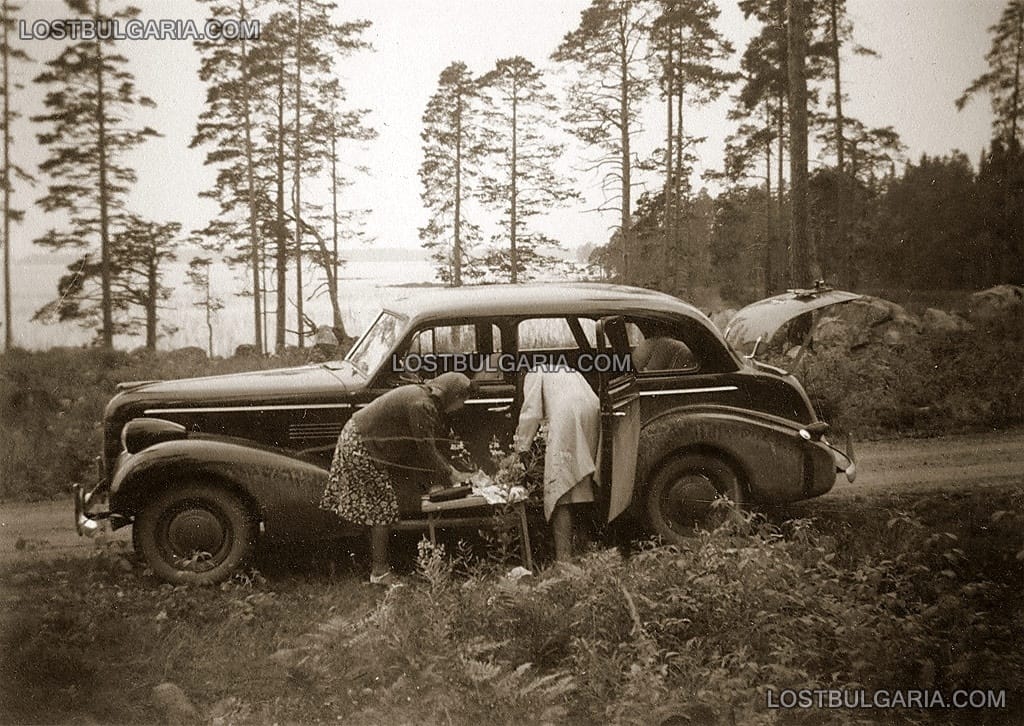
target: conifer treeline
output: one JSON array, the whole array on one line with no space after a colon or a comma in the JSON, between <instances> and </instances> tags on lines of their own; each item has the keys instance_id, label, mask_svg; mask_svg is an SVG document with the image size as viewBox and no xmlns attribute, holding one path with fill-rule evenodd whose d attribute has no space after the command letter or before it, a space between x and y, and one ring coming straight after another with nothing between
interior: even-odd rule
<instances>
[{"instance_id":1,"label":"conifer treeline","mask_svg":"<svg viewBox=\"0 0 1024 726\"><path fill-rule=\"evenodd\" d=\"M580 176L598 172L605 188L602 209L616 212L611 239L591 241L591 260L610 278L689 296L699 287L715 287L740 302L819 278L848 287L973 287L1024 280L1024 106L1021 87L1024 0L1008 0L992 35L986 70L954 101L958 109L983 94L993 103L993 140L975 169L962 152L907 162L896 129L872 126L848 114L844 60L875 52L857 44L845 0L736 0L758 30L744 48L734 48L718 29L719 9L713 0L592 0L548 59L500 58L482 74L455 60L442 73L422 116L423 159L419 171L425 210L420 235L444 282L455 285L486 279L524 281L549 264L559 242L543 234L542 216L580 203ZM261 21L260 39L194 43L208 97L191 142L216 170L216 182L201 194L217 202L219 212L206 227L189 231L174 221L142 219L130 205L135 174L124 154L160 133L142 122L152 101L135 85L128 60L113 40L69 42L33 79L45 92L45 112L33 118L48 158L39 167L46 184L37 208L54 214L55 226L35 242L49 248L78 252L52 302L36 313L42 319L75 320L98 331L98 341L109 347L116 333L143 331L151 348L162 333L159 314L169 297L164 271L186 241L205 250L189 263L189 276L207 320L210 347L223 292L210 286L211 260L219 258L244 270L257 351L303 342L312 329L303 307L313 294L328 294L336 330L343 335L339 246L360 233L362 210L348 208L343 191L360 180L348 150L374 138L365 110L352 107L339 80L349 55L369 51L367 20L348 20L330 0L198 0L211 17ZM10 208L11 185L29 175L12 159L10 127L21 91L8 72L30 62L10 36L22 9L3 0L2 38L4 271L9 276L9 238L23 212ZM732 100L723 169L705 174L713 190L695 185L696 146L710 130L696 127L693 111L727 93ZM70 14L98 18L136 15L125 0L65 0ZM587 148L586 157L566 166L563 130ZM658 117L659 148L640 147ZM11 346L10 303L6 299L5 342ZM315 269L324 289L311 289L309 273ZM551 66L563 71L555 84L544 74Z\"/></svg>"}]
</instances>

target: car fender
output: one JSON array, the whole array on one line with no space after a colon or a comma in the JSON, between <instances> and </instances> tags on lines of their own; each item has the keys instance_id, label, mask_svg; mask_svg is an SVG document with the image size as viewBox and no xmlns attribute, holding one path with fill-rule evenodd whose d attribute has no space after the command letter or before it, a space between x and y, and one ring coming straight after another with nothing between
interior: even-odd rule
<instances>
[{"instance_id":1,"label":"car fender","mask_svg":"<svg viewBox=\"0 0 1024 726\"><path fill-rule=\"evenodd\" d=\"M134 516L154 493L183 480L204 480L230 488L244 497L261 521L264 534L273 539L289 540L308 539L311 533L348 534L336 531L344 524L335 515L319 509L319 502L328 477L328 471L312 462L272 449L248 445L243 442L206 437L190 438L157 443L135 454L122 453L118 459L111 487L110 510L126 518Z\"/></svg>"},{"instance_id":2,"label":"car fender","mask_svg":"<svg viewBox=\"0 0 1024 726\"><path fill-rule=\"evenodd\" d=\"M729 406L700 406L671 409L646 422L641 432L637 471L637 486L642 491L659 466L669 457L685 450L700 450L719 455L732 465L741 479L746 495L753 502L774 503L794 501L825 493L835 482L835 464L830 451L821 443L802 439L799 435L800 425L779 417Z\"/></svg>"}]
</instances>

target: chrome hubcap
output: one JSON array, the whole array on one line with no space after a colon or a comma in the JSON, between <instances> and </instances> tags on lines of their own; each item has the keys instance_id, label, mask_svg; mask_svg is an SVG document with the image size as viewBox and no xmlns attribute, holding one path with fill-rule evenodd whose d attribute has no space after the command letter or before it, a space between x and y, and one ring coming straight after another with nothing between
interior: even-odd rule
<instances>
[{"instance_id":1,"label":"chrome hubcap","mask_svg":"<svg viewBox=\"0 0 1024 726\"><path fill-rule=\"evenodd\" d=\"M216 554L224 545L226 534L221 521L210 511L203 509L189 509L175 515L168 524L167 541L173 553L180 557L192 557L199 553L206 553L211 556Z\"/></svg>"},{"instance_id":2,"label":"chrome hubcap","mask_svg":"<svg viewBox=\"0 0 1024 726\"><path fill-rule=\"evenodd\" d=\"M667 519L677 526L688 528L707 519L718 493L711 481L706 475L699 473L689 473L676 480L668 490L663 501L666 507Z\"/></svg>"}]
</instances>

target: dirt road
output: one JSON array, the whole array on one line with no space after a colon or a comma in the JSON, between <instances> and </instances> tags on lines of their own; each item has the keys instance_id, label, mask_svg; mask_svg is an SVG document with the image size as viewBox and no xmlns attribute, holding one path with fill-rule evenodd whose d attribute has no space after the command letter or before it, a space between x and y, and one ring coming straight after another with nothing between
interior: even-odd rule
<instances>
[{"instance_id":1,"label":"dirt road","mask_svg":"<svg viewBox=\"0 0 1024 726\"><path fill-rule=\"evenodd\" d=\"M857 495L884 495L889 492L973 488L1024 482L1024 429L1011 432L863 443L855 446L858 460L858 479L852 485L840 477L833 491L816 501L826 503ZM71 500L30 504L0 504L0 562L47 558L64 555L85 556L96 546L93 540L78 537L73 526L73 508ZM130 527L104 535L110 539L130 541Z\"/></svg>"}]
</instances>

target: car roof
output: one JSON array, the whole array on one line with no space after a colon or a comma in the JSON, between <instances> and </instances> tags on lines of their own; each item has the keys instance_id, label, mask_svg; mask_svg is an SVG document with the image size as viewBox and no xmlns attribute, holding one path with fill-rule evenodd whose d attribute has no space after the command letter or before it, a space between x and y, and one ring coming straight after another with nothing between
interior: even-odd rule
<instances>
[{"instance_id":1,"label":"car roof","mask_svg":"<svg viewBox=\"0 0 1024 726\"><path fill-rule=\"evenodd\" d=\"M530 283L481 285L399 292L384 305L385 309L412 319L443 317L454 318L504 316L588 315L651 312L686 316L710 325L709 319L696 308L668 294L636 287L603 283Z\"/></svg>"}]
</instances>

